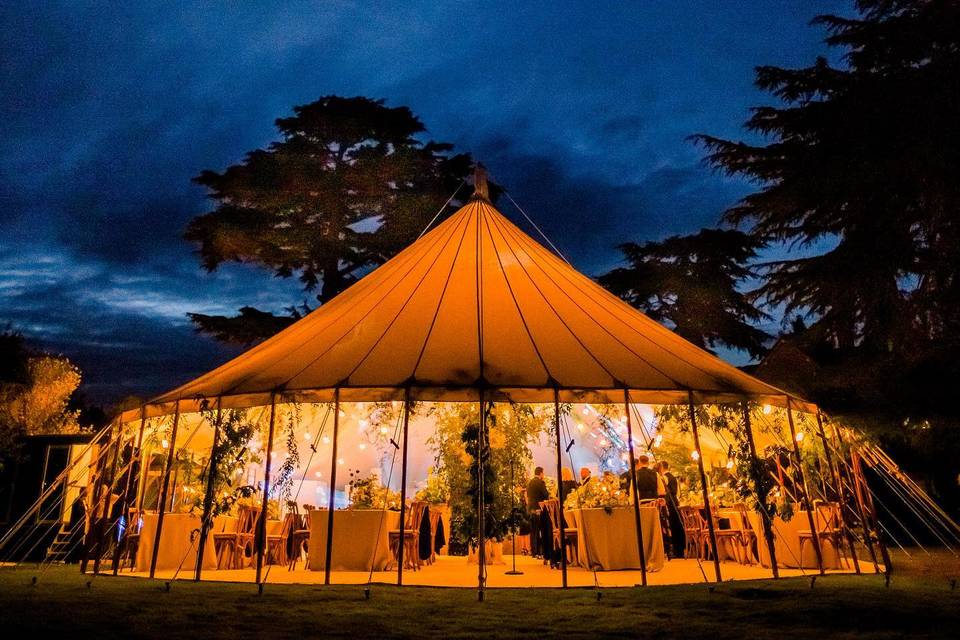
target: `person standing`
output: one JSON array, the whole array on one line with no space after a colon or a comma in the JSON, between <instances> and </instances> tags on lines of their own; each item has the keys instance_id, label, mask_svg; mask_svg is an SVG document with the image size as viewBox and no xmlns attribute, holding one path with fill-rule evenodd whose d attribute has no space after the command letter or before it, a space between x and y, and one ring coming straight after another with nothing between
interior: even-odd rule
<instances>
[{"instance_id":1,"label":"person standing","mask_svg":"<svg viewBox=\"0 0 960 640\"><path fill-rule=\"evenodd\" d=\"M669 470L669 463L665 461L660 461L657 466L660 474L664 481L666 491L664 496L667 508L670 532L670 550L673 558L683 558L685 551L685 533L679 507L679 483L677 479Z\"/></svg>"},{"instance_id":2,"label":"person standing","mask_svg":"<svg viewBox=\"0 0 960 640\"><path fill-rule=\"evenodd\" d=\"M530 519L530 528L531 556L536 557L542 557L544 551L541 542L541 513L540 502L548 500L550 496L543 477L544 473L543 467L537 466L534 471L534 475L529 481L526 488L527 508Z\"/></svg>"},{"instance_id":3,"label":"person standing","mask_svg":"<svg viewBox=\"0 0 960 640\"><path fill-rule=\"evenodd\" d=\"M658 473L649 467L649 457L646 455L641 455L636 458L637 468L634 474L637 485L638 496L640 500L655 500L658 496Z\"/></svg>"}]
</instances>

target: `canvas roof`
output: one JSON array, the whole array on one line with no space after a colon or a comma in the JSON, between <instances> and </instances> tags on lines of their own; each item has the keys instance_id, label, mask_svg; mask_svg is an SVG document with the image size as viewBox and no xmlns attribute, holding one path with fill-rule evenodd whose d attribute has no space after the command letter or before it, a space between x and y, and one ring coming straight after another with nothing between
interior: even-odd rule
<instances>
[{"instance_id":1,"label":"canvas roof","mask_svg":"<svg viewBox=\"0 0 960 640\"><path fill-rule=\"evenodd\" d=\"M148 416L170 413L175 402L195 404L199 398L220 398L224 408L266 405L277 393L282 401L330 401L336 388L344 402L401 399L407 391L413 399L449 401L477 400L482 389L488 398L532 402L552 402L557 389L561 401L623 402L626 388L633 403L687 403L691 391L695 402L735 402L745 398L782 406L789 395L747 374L685 340L605 290L514 225L483 196L476 195L467 205L347 290L280 333L208 373L148 402ZM812 411L814 407L794 397L795 407Z\"/></svg>"}]
</instances>

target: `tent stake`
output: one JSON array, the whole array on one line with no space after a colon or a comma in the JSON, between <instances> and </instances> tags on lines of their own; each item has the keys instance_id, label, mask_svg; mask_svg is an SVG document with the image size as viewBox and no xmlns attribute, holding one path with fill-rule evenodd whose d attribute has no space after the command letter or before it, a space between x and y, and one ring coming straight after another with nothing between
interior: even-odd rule
<instances>
[{"instance_id":1,"label":"tent stake","mask_svg":"<svg viewBox=\"0 0 960 640\"><path fill-rule=\"evenodd\" d=\"M713 559L717 583L722 582L722 578L717 546L715 528L707 483L707 479L704 468L698 433L698 427L695 414L695 408L693 400L693 390L688 391L688 404L695 448L697 455L697 464L702 486L702 491L710 540L713 553Z\"/></svg>"},{"instance_id":2,"label":"tent stake","mask_svg":"<svg viewBox=\"0 0 960 640\"><path fill-rule=\"evenodd\" d=\"M562 451L560 425L559 400L559 395L558 388L554 387L554 417L556 441L556 456L557 486L559 505L559 514L558 523L560 531L559 541L562 582L562 588L568 588L568 577L567 572L565 527L563 509Z\"/></svg>"},{"instance_id":3,"label":"tent stake","mask_svg":"<svg viewBox=\"0 0 960 640\"><path fill-rule=\"evenodd\" d=\"M208 463L207 480L204 498L200 534L195 572L195 581L200 582L202 575L203 560L211 517L210 513L213 506L215 479L218 464L217 445L220 434L222 420L221 397L218 395L211 451Z\"/></svg>"},{"instance_id":4,"label":"tent stake","mask_svg":"<svg viewBox=\"0 0 960 640\"><path fill-rule=\"evenodd\" d=\"M846 503L845 492L840 479L838 471L834 464L833 458L829 442L826 437L821 413L818 409L816 416L819 434L823 443L826 460L832 476L837 494L840 512L839 525L843 529L844 536L847 541L855 571L859 575L861 570L856 551L854 538L852 533L846 523L845 515L846 511Z\"/></svg>"},{"instance_id":5,"label":"tent stake","mask_svg":"<svg viewBox=\"0 0 960 640\"><path fill-rule=\"evenodd\" d=\"M813 545L816 557L818 570L821 575L825 575L822 552L818 532L816 528L815 516L809 494L809 490L804 473L802 456L795 428L790 397L786 398L788 423L793 447L802 491L802 500L807 512L807 517L811 532ZM803 559L801 556L798 560L802 568Z\"/></svg>"},{"instance_id":6,"label":"tent stake","mask_svg":"<svg viewBox=\"0 0 960 640\"><path fill-rule=\"evenodd\" d=\"M408 450L408 428L409 422L410 388L406 387L404 397L403 430L401 485L400 520L400 534L397 560L398 564L397 573L397 586L403 586L403 573L405 538L406 497ZM417 537L419 523L415 523L413 534Z\"/></svg>"},{"instance_id":7,"label":"tent stake","mask_svg":"<svg viewBox=\"0 0 960 640\"><path fill-rule=\"evenodd\" d=\"M330 585L333 537L336 481L340 401L340 390L337 386L334 390L334 410L333 441L331 457L331 468L328 507L327 535L325 552L324 585Z\"/></svg>"},{"instance_id":8,"label":"tent stake","mask_svg":"<svg viewBox=\"0 0 960 640\"><path fill-rule=\"evenodd\" d=\"M632 419L630 407L629 390L624 388L624 403L626 412L629 460L630 464L630 478L628 485L631 489L636 532L636 536L641 572L641 585L646 587L647 581L645 554L645 549L643 541L642 522L639 501L639 493L636 480L636 465L635 452L632 428Z\"/></svg>"},{"instance_id":9,"label":"tent stake","mask_svg":"<svg viewBox=\"0 0 960 640\"><path fill-rule=\"evenodd\" d=\"M171 434L161 490L160 499L158 506L157 528L155 533L149 575L152 580L155 576L156 568L161 540L161 536L166 508L166 502L169 489L169 485L170 475L173 464L180 413L179 400L175 402L175 409Z\"/></svg>"},{"instance_id":10,"label":"tent stake","mask_svg":"<svg viewBox=\"0 0 960 640\"><path fill-rule=\"evenodd\" d=\"M271 394L270 414L268 432L268 439L265 463L262 508L257 523L255 548L257 552L256 565L256 581L262 591L262 585L261 581L264 556L266 549L266 528L268 516L268 507L275 424L276 392Z\"/></svg>"},{"instance_id":11,"label":"tent stake","mask_svg":"<svg viewBox=\"0 0 960 640\"><path fill-rule=\"evenodd\" d=\"M766 508L766 496L756 496L764 517L760 522L767 545L771 563L772 574L774 579L779 579L779 570L776 556L775 539L770 515ZM764 472L761 461L758 457L750 419L749 402L743 401L742 407L746 435L753 464L756 468L758 473L763 474Z\"/></svg>"}]
</instances>

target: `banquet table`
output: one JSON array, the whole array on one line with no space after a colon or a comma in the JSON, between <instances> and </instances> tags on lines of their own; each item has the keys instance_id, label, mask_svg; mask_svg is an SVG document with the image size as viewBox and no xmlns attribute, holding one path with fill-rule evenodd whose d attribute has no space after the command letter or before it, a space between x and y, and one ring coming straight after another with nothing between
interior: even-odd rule
<instances>
[{"instance_id":1,"label":"banquet table","mask_svg":"<svg viewBox=\"0 0 960 640\"><path fill-rule=\"evenodd\" d=\"M355 571L384 570L392 558L389 547L389 531L399 529L400 523L400 513L395 511L352 509L334 510L332 557L331 555L331 570ZM325 559L329 511L324 508L310 511L309 570L325 570Z\"/></svg>"},{"instance_id":2,"label":"banquet table","mask_svg":"<svg viewBox=\"0 0 960 640\"><path fill-rule=\"evenodd\" d=\"M196 567L197 549L199 541L199 533L191 544L191 535L194 530L199 530L201 526L201 519L199 515L186 513L165 513L156 568L160 570L176 570L179 566L184 571L191 571ZM142 524L135 565L137 571L148 571L150 567L158 521L158 513L143 513ZM212 535L212 530L208 535L204 550L203 569L215 569L217 564Z\"/></svg>"},{"instance_id":3,"label":"banquet table","mask_svg":"<svg viewBox=\"0 0 960 640\"><path fill-rule=\"evenodd\" d=\"M817 569L816 553L812 542L807 542L804 546L803 558L800 558L800 544L799 531L810 529L806 510L796 510L789 521L785 521L778 516L774 517L773 524L776 558L779 567L790 568ZM761 515L755 511L748 511L748 517L758 536L758 550L760 562L765 567L771 567L769 551L761 526ZM837 550L828 542L821 541L824 569L838 569L842 568Z\"/></svg>"},{"instance_id":4,"label":"banquet table","mask_svg":"<svg viewBox=\"0 0 960 640\"><path fill-rule=\"evenodd\" d=\"M619 507L608 510L601 508L576 509L565 512L566 520L578 530L578 558L580 566L603 570L640 569L639 551L637 546L635 517L633 507ZM645 558L648 572L662 569L665 561L662 531L657 507L640 507L641 523Z\"/></svg>"}]
</instances>

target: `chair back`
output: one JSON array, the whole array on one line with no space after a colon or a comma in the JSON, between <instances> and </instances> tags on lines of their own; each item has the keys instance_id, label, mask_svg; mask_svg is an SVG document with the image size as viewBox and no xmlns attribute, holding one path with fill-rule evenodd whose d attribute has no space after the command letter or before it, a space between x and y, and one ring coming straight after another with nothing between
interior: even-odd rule
<instances>
[{"instance_id":1,"label":"chair back","mask_svg":"<svg viewBox=\"0 0 960 640\"><path fill-rule=\"evenodd\" d=\"M242 534L253 534L256 526L257 517L259 513L260 509L247 505L239 507L238 514L238 520L237 533Z\"/></svg>"},{"instance_id":2,"label":"chair back","mask_svg":"<svg viewBox=\"0 0 960 640\"><path fill-rule=\"evenodd\" d=\"M815 523L820 531L834 531L840 528L840 515L839 504L834 502L820 502L815 504Z\"/></svg>"},{"instance_id":3,"label":"chair back","mask_svg":"<svg viewBox=\"0 0 960 640\"><path fill-rule=\"evenodd\" d=\"M539 506L547 511L551 526L554 531L559 531L560 507L559 499L555 498L539 502Z\"/></svg>"},{"instance_id":4,"label":"chair back","mask_svg":"<svg viewBox=\"0 0 960 640\"><path fill-rule=\"evenodd\" d=\"M702 530L701 524L702 518L699 513L699 510L694 507L688 506L680 506L680 513L685 532L689 534L695 534Z\"/></svg>"},{"instance_id":5,"label":"chair back","mask_svg":"<svg viewBox=\"0 0 960 640\"><path fill-rule=\"evenodd\" d=\"M743 531L748 531L752 532L753 528L748 515L747 509L745 504L741 503L737 503L734 508L739 515L741 522L741 526Z\"/></svg>"},{"instance_id":6,"label":"chair back","mask_svg":"<svg viewBox=\"0 0 960 640\"><path fill-rule=\"evenodd\" d=\"M426 509L426 503L422 501L415 501L410 502L406 516L407 518L404 528L407 531L419 532L425 509Z\"/></svg>"}]
</instances>

